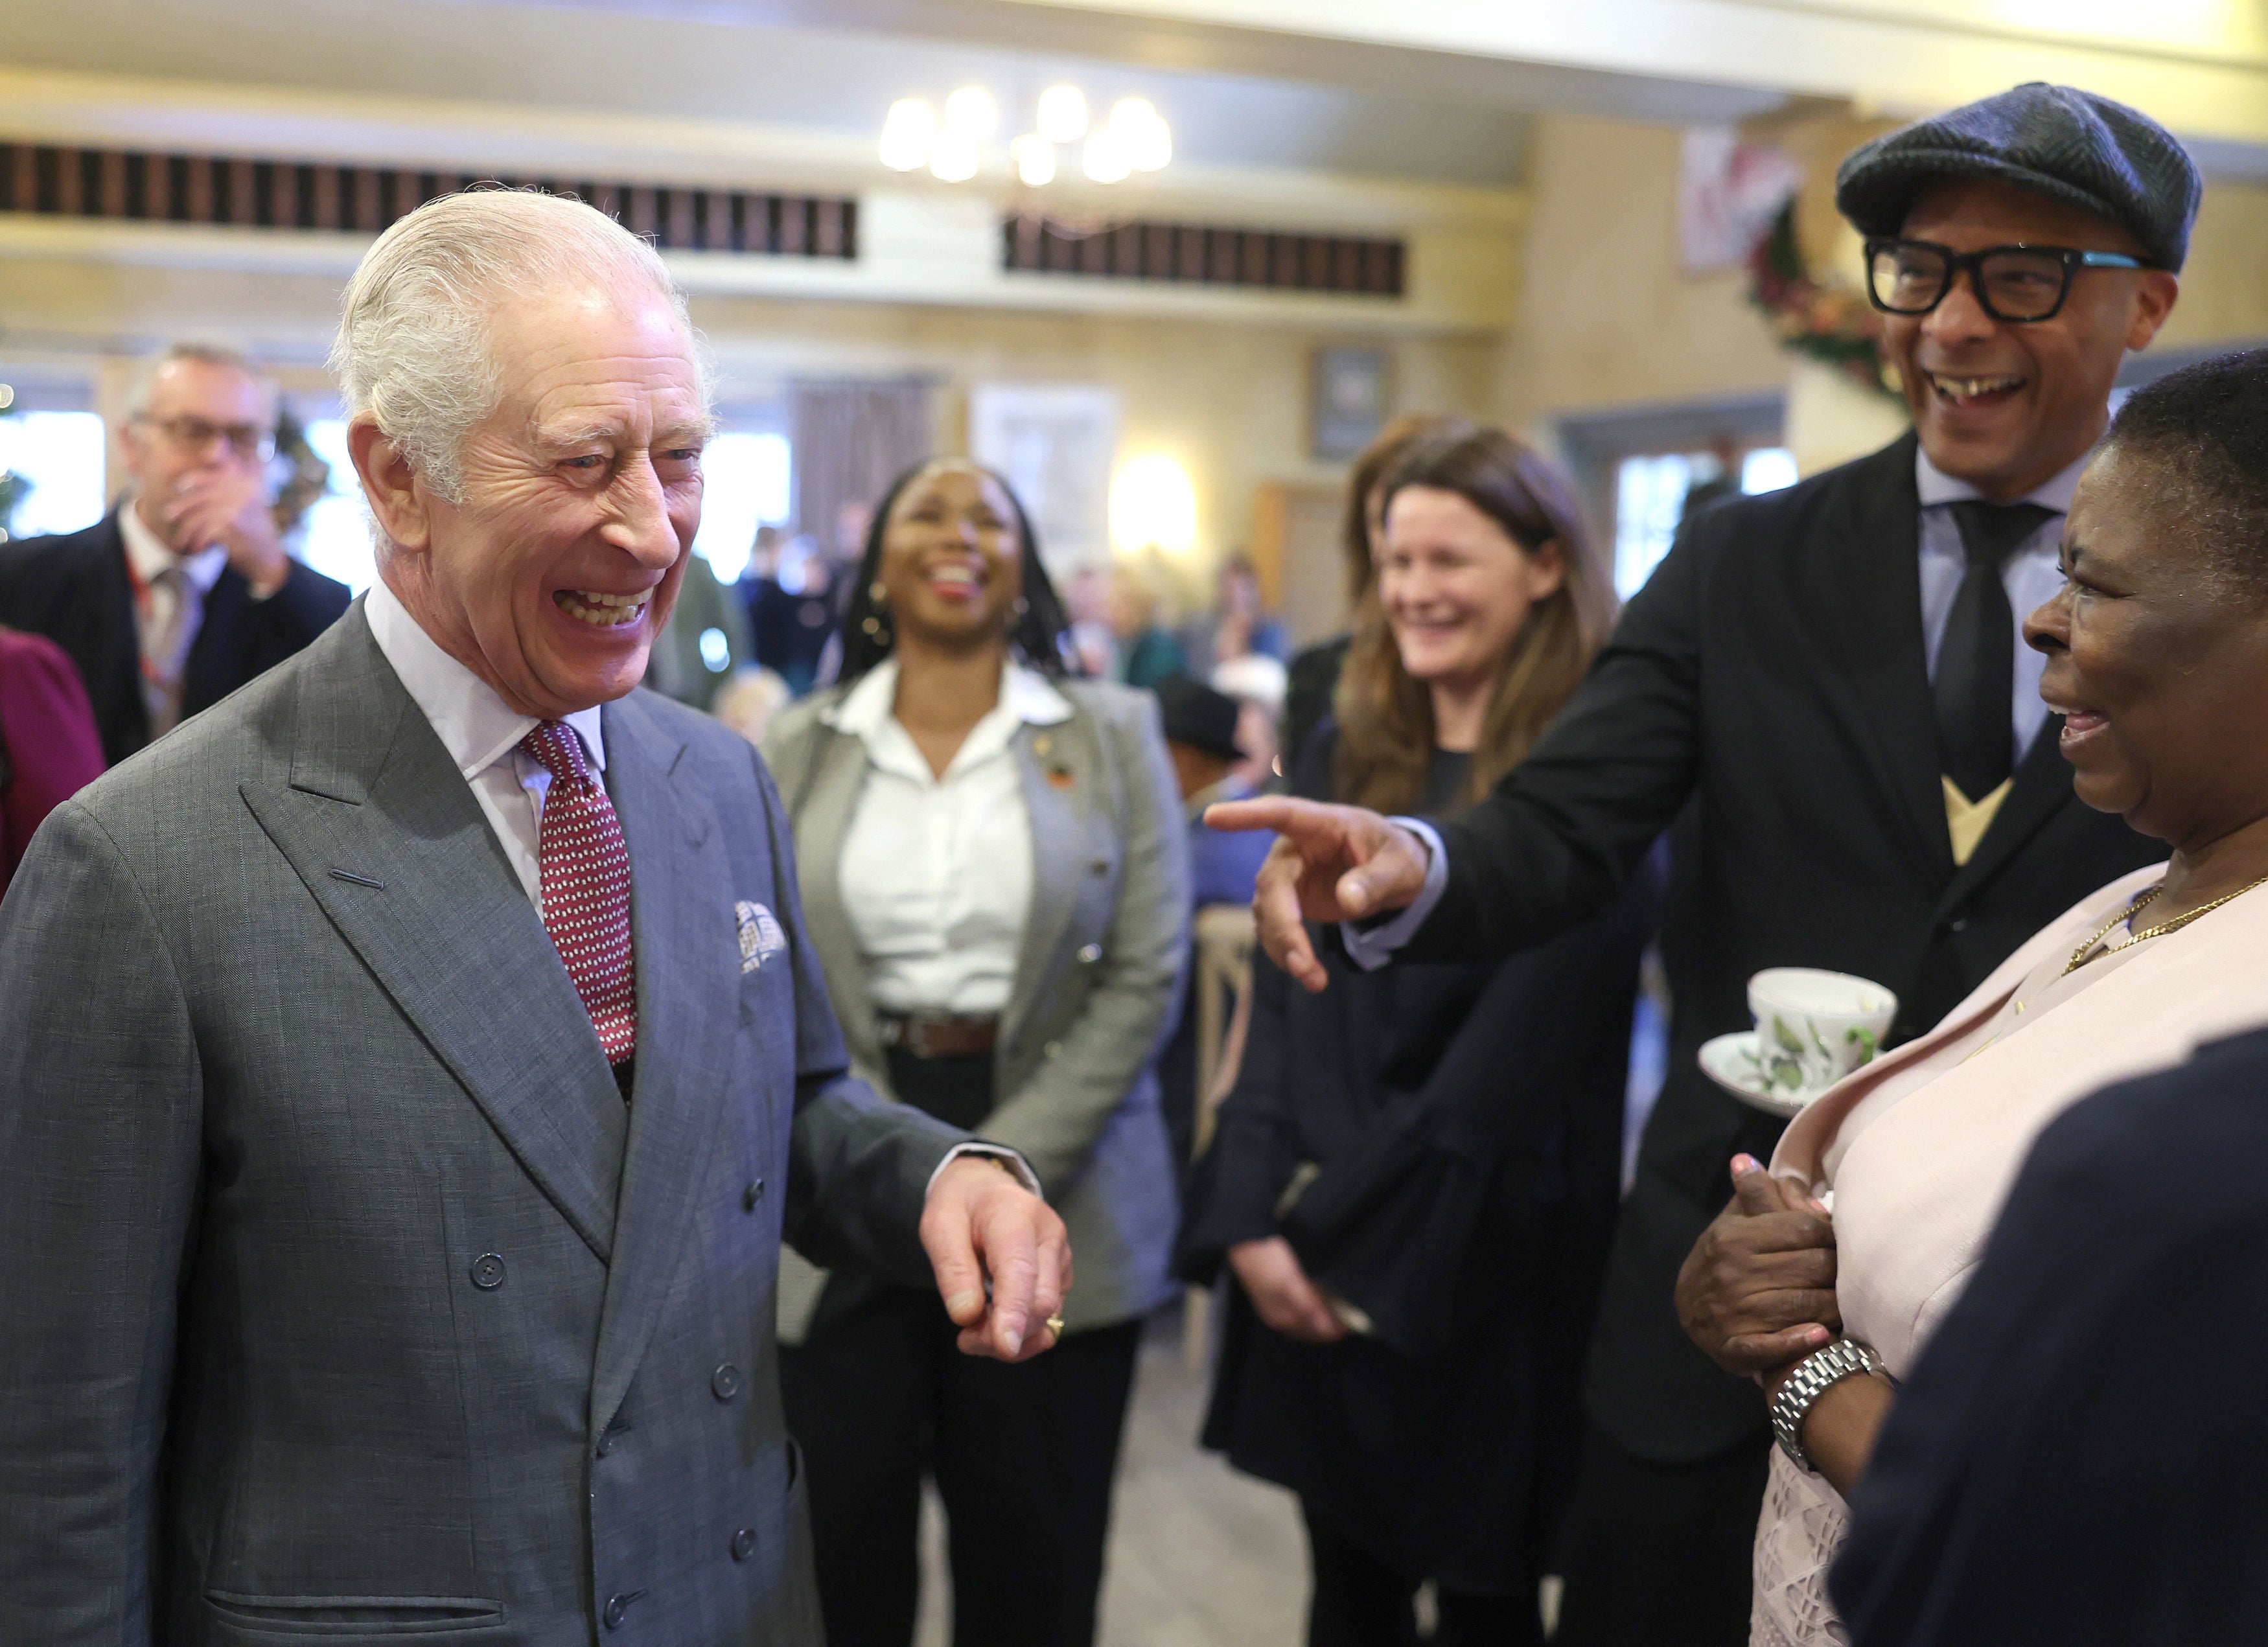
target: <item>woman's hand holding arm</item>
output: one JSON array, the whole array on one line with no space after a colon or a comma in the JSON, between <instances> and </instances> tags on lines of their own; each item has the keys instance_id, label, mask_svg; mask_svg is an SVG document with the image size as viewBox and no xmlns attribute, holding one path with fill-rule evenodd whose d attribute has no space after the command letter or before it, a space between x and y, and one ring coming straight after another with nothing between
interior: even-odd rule
<instances>
[{"instance_id":1,"label":"woman's hand holding arm","mask_svg":"<svg viewBox=\"0 0 2268 1647\"><path fill-rule=\"evenodd\" d=\"M1307 1276L1294 1251L1284 1238L1277 1236L1236 1243L1228 1250L1228 1260L1263 1322L1276 1331L1304 1342L1326 1343L1344 1337L1347 1330L1324 1295Z\"/></svg>"},{"instance_id":2,"label":"woman's hand holding arm","mask_svg":"<svg viewBox=\"0 0 2268 1647\"><path fill-rule=\"evenodd\" d=\"M1747 1377L1774 1371L1833 1341L1841 1327L1835 1293L1837 1261L1833 1227L1820 1204L1773 1178L1755 1158L1742 1154L1731 1164L1735 1198L1705 1231L1681 1269L1675 1296L1680 1320L1697 1345L1727 1371Z\"/></svg>"}]
</instances>

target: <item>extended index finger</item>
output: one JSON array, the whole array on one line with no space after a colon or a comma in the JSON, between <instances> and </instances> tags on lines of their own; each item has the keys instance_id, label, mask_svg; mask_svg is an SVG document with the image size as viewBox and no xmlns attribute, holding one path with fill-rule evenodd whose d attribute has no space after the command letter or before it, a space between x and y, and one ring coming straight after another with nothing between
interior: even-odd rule
<instances>
[{"instance_id":1,"label":"extended index finger","mask_svg":"<svg viewBox=\"0 0 2268 1647\"><path fill-rule=\"evenodd\" d=\"M1296 822L1303 820L1302 814L1314 809L1314 804L1286 796L1261 796L1241 800L1215 803L1205 809L1202 820L1211 828L1226 832L1267 830L1282 833Z\"/></svg>"}]
</instances>

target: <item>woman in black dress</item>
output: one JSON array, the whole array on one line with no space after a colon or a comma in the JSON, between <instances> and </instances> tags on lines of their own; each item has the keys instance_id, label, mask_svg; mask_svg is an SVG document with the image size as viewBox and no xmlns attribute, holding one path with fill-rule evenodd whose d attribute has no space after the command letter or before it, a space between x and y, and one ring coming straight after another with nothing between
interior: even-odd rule
<instances>
[{"instance_id":1,"label":"woman in black dress","mask_svg":"<svg viewBox=\"0 0 2268 1647\"><path fill-rule=\"evenodd\" d=\"M1599 919L1499 964L1356 968L1336 942L1321 945L1332 987L1310 996L1261 956L1241 1074L1194 1183L1182 1248L1184 1274L1204 1280L1225 1261L1236 1276L1205 1438L1241 1469L1297 1491L1309 1530L1314 1579L1311 1647L1416 1643L1418 1590L1435 1586L1439 1643L1541 1642L1537 1596L1545 1538L1572 1469L1578 1371L1615 1207L1629 1033L1638 956L1652 923L1652 889L1638 885ZM1293 765L1294 793L1439 817L1469 805L1516 763L1571 693L1611 625L1615 601L1565 475L1512 436L1486 430L1447 435L1413 448L1385 482L1385 548L1335 702Z\"/></svg>"}]
</instances>

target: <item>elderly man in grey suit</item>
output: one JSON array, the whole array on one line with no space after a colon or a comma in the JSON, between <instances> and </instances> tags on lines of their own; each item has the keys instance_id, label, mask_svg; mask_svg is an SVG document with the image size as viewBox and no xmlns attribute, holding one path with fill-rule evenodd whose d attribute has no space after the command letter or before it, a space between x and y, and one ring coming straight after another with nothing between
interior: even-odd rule
<instances>
[{"instance_id":1,"label":"elderly man in grey suit","mask_svg":"<svg viewBox=\"0 0 2268 1647\"><path fill-rule=\"evenodd\" d=\"M968 1350L1014 1359L1049 1347L1071 1268L1062 1230L1021 1165L851 1080L799 909L787 824L762 763L731 732L633 687L674 599L699 514L707 386L681 305L650 248L573 202L495 191L434 202L379 239L348 290L337 352L353 453L381 540L380 585L315 645L102 780L49 819L0 912L0 1643L817 1643L800 1481L778 1409L772 1321L779 1243L939 1284Z\"/></svg>"}]
</instances>

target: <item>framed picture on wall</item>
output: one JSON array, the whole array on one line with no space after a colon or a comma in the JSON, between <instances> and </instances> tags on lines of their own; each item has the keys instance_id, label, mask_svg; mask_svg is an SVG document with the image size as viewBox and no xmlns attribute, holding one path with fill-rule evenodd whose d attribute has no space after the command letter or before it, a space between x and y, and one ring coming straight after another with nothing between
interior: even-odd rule
<instances>
[{"instance_id":1,"label":"framed picture on wall","mask_svg":"<svg viewBox=\"0 0 2268 1647\"><path fill-rule=\"evenodd\" d=\"M1108 562L1108 495L1120 416L1116 393L1100 386L979 383L970 390L969 448L972 458L1005 476L1030 515L1046 565L1057 574Z\"/></svg>"},{"instance_id":2,"label":"framed picture on wall","mask_svg":"<svg viewBox=\"0 0 2268 1647\"><path fill-rule=\"evenodd\" d=\"M1375 437L1386 421L1391 394L1389 353L1384 347L1317 347L1311 357L1310 451L1314 458L1343 460L1355 456Z\"/></svg>"}]
</instances>

